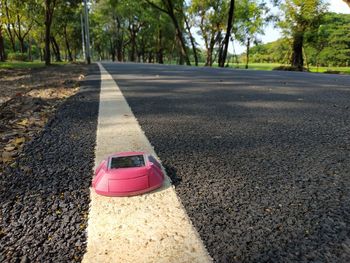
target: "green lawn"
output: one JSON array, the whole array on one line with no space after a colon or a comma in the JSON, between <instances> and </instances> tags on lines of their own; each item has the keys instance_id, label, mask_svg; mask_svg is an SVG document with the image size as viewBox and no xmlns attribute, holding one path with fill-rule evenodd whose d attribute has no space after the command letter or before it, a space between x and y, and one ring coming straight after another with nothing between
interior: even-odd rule
<instances>
[{"instance_id":1,"label":"green lawn","mask_svg":"<svg viewBox=\"0 0 350 263\"><path fill-rule=\"evenodd\" d=\"M319 67L317 70L317 67L310 67L310 71L313 72L318 72L323 73L327 71L336 71L340 73L341 74L350 74L350 67Z\"/></svg>"},{"instance_id":2,"label":"green lawn","mask_svg":"<svg viewBox=\"0 0 350 263\"><path fill-rule=\"evenodd\" d=\"M253 63L248 65L248 69L259 70L273 70L273 68L275 68L281 65L282 64L274 63ZM245 64L230 64L230 67L242 69L245 69Z\"/></svg>"},{"instance_id":3,"label":"green lawn","mask_svg":"<svg viewBox=\"0 0 350 263\"><path fill-rule=\"evenodd\" d=\"M310 68L309 66L310 72L314 72L323 73L327 71L331 71L335 73L342 74L350 74L350 67L319 67L319 68L311 66ZM284 65L277 63L251 63L248 68L252 70L265 70L270 71L277 67L282 66ZM237 64L231 63L230 62L229 67L234 68L241 69L245 69L245 64ZM218 67L218 63L214 63L212 67ZM203 66L206 64L204 63L199 63L199 66ZM194 65L194 62L192 62L192 65ZM287 66L289 65L285 65L283 66Z\"/></svg>"},{"instance_id":4,"label":"green lawn","mask_svg":"<svg viewBox=\"0 0 350 263\"><path fill-rule=\"evenodd\" d=\"M32 68L37 68L44 67L45 65L45 63L40 61L27 62L15 61L10 61L6 62L0 62L0 69L2 68L11 69L15 69ZM54 62L53 65L62 65L67 64L67 62Z\"/></svg>"},{"instance_id":5,"label":"green lawn","mask_svg":"<svg viewBox=\"0 0 350 263\"><path fill-rule=\"evenodd\" d=\"M322 67L316 68L318 67L309 66L310 72L316 72L323 73L327 71L338 72L341 74L350 74L350 67ZM273 70L273 68L275 68L279 66L281 66L281 64L275 63L251 63L253 64L249 64L249 69L258 70ZM244 69L246 65L242 64L230 64L230 67Z\"/></svg>"}]
</instances>

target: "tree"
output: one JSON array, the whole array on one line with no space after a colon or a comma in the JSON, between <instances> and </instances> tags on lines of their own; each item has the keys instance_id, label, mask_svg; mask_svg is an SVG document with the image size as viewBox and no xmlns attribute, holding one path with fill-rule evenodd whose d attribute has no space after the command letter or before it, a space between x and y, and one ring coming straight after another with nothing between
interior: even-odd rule
<instances>
[{"instance_id":1,"label":"tree","mask_svg":"<svg viewBox=\"0 0 350 263\"><path fill-rule=\"evenodd\" d=\"M12 31L11 22L10 23L11 19L10 8L7 0L3 0L2 3L2 13L4 13L6 18L5 22L7 31L6 32L10 40L13 52L17 51L16 50L15 39L15 37Z\"/></svg>"},{"instance_id":2,"label":"tree","mask_svg":"<svg viewBox=\"0 0 350 263\"><path fill-rule=\"evenodd\" d=\"M6 58L5 51L4 39L3 34L3 27L1 26L3 26L0 22L0 61L3 62L4 62Z\"/></svg>"},{"instance_id":3,"label":"tree","mask_svg":"<svg viewBox=\"0 0 350 263\"><path fill-rule=\"evenodd\" d=\"M316 35L319 39L310 39L313 41L309 41L309 45L313 47L320 45L322 48L319 53L319 60L323 65L327 65L348 66L350 61L350 15L330 13L325 15L324 21L320 27L320 32Z\"/></svg>"},{"instance_id":4,"label":"tree","mask_svg":"<svg viewBox=\"0 0 350 263\"><path fill-rule=\"evenodd\" d=\"M192 25L190 25L189 19L186 17L190 17L190 21L191 19L193 22L193 18L191 18L191 16L190 12L187 12L183 14L183 16L187 31L189 35L190 40L192 48L195 61L195 65L198 66L198 59L196 43L195 39L192 34L191 29ZM186 7L186 11L190 10L189 9L189 7Z\"/></svg>"},{"instance_id":5,"label":"tree","mask_svg":"<svg viewBox=\"0 0 350 263\"><path fill-rule=\"evenodd\" d=\"M231 36L231 34L233 22L234 16L233 18L235 6L235 0L231 0L230 2L230 6L228 14L228 18L227 25L226 33L225 37L223 41L223 44L220 50L219 58L219 62L218 62L220 67L224 67L225 65L227 54L228 47L229 43L229 40Z\"/></svg>"},{"instance_id":6,"label":"tree","mask_svg":"<svg viewBox=\"0 0 350 263\"><path fill-rule=\"evenodd\" d=\"M212 0L193 0L189 9L190 14L193 18L195 26L199 28L198 34L201 36L204 41L205 46L206 50L206 66L212 66L213 62L214 49L221 39L221 35L223 30L225 26L226 15L228 7L227 1L223 0L216 1Z\"/></svg>"},{"instance_id":7,"label":"tree","mask_svg":"<svg viewBox=\"0 0 350 263\"><path fill-rule=\"evenodd\" d=\"M80 29L79 23L80 17L81 9L80 0L72 0L68 1L65 1L56 6L55 15L52 22L51 39L52 48L54 52L56 57L56 61L61 61L60 48L60 42L64 46L67 54L68 61L73 61L72 47L76 41L76 38L80 40L79 33ZM79 27L76 31L75 27ZM74 33L74 36L71 35Z\"/></svg>"},{"instance_id":8,"label":"tree","mask_svg":"<svg viewBox=\"0 0 350 263\"><path fill-rule=\"evenodd\" d=\"M29 34L32 30L35 24L35 19L40 11L40 6L37 1L33 0L22 1L16 0L2 0L0 4L1 8L1 23L5 26L7 35L12 47L13 52L16 52L18 45L20 53L26 53L28 50L31 55L31 50L27 47L31 47L31 41L29 38Z\"/></svg>"},{"instance_id":9,"label":"tree","mask_svg":"<svg viewBox=\"0 0 350 263\"><path fill-rule=\"evenodd\" d=\"M292 36L293 39L291 64L296 70L302 71L304 62L303 57L303 53L304 37L307 30L310 30L318 27L320 23L322 17L325 13L327 6L323 0L286 0L284 4L282 4L281 9L284 13L285 19L279 23L284 32L285 36Z\"/></svg>"},{"instance_id":10,"label":"tree","mask_svg":"<svg viewBox=\"0 0 350 263\"><path fill-rule=\"evenodd\" d=\"M185 59L187 65L191 65L188 54L187 49L187 48L183 34L181 24L180 26L179 20L176 14L180 9L180 14L183 14L183 1L180 1L174 2L174 0L161 0L162 6L158 5L153 2L149 0L144 0L153 7L167 14L170 18L175 28L177 39L178 40L181 54L181 58Z\"/></svg>"},{"instance_id":11,"label":"tree","mask_svg":"<svg viewBox=\"0 0 350 263\"><path fill-rule=\"evenodd\" d=\"M51 54L50 50L51 34L51 26L53 18L54 11L56 6L56 0L45 0L44 4L45 8L45 23L44 21L45 27L45 63L46 65L50 65L51 63Z\"/></svg>"},{"instance_id":12,"label":"tree","mask_svg":"<svg viewBox=\"0 0 350 263\"><path fill-rule=\"evenodd\" d=\"M92 34L98 38L95 40L100 40L105 41L108 45L109 52L111 57L112 61L118 60L119 61L123 61L124 57L124 49L125 37L127 30L126 25L128 20L124 17L123 6L123 2L115 0L101 0L98 4L93 15L92 20L92 24L94 25ZM99 46L103 46L106 44L99 42L97 42Z\"/></svg>"},{"instance_id":13,"label":"tree","mask_svg":"<svg viewBox=\"0 0 350 263\"><path fill-rule=\"evenodd\" d=\"M6 60L5 48L3 32L3 26L5 21L4 10L3 12L4 8L3 1L0 0L0 61L3 62Z\"/></svg>"},{"instance_id":14,"label":"tree","mask_svg":"<svg viewBox=\"0 0 350 263\"><path fill-rule=\"evenodd\" d=\"M249 61L249 57L250 47L251 43L259 44L259 35L264 34L264 26L270 19L267 14L268 14L269 10L267 7L265 2L260 2L249 0L241 0L236 9L236 26L235 35L238 40L242 44L246 46L246 69L248 69Z\"/></svg>"},{"instance_id":15,"label":"tree","mask_svg":"<svg viewBox=\"0 0 350 263\"><path fill-rule=\"evenodd\" d=\"M309 52L312 53L311 62L317 66L318 69L320 62L320 55L325 48L327 47L329 39L330 32L328 31L326 26L322 23L317 29L310 31L305 34L305 37L306 43L309 48ZM311 47L314 50L310 50Z\"/></svg>"}]
</instances>

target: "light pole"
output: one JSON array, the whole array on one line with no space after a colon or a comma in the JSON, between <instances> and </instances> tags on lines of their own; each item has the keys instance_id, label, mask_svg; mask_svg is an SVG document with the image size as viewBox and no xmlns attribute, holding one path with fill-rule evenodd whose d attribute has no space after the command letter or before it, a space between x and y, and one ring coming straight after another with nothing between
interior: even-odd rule
<instances>
[{"instance_id":1,"label":"light pole","mask_svg":"<svg viewBox=\"0 0 350 263\"><path fill-rule=\"evenodd\" d=\"M84 1L85 25L86 43L86 59L88 64L92 63L91 62L90 51L90 44L89 27L88 14L88 10L87 1L85 0Z\"/></svg>"}]
</instances>

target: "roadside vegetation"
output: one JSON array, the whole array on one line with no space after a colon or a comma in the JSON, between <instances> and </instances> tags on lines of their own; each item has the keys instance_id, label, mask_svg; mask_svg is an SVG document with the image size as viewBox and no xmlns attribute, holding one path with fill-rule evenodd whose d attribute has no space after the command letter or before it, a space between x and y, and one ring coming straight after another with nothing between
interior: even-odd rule
<instances>
[{"instance_id":1,"label":"roadside vegetation","mask_svg":"<svg viewBox=\"0 0 350 263\"><path fill-rule=\"evenodd\" d=\"M6 165L11 165L17 157L21 154L23 146L30 141L41 131L47 122L53 115L58 106L67 98L75 94L78 90L79 84L79 80L83 79L87 70L87 66L81 65L56 65L49 67L44 67L45 63L33 62L5 63L6 68L0 68L0 117L1 121L0 128L0 175Z\"/></svg>"},{"instance_id":2,"label":"roadside vegetation","mask_svg":"<svg viewBox=\"0 0 350 263\"><path fill-rule=\"evenodd\" d=\"M306 69L310 72L317 73L341 74L350 74L350 67L324 67L308 66L310 67ZM290 66L286 64L285 65L276 63L252 63L250 64L249 65L249 69L256 70L268 70L266 71L276 70L280 67L286 67ZM240 69L244 69L246 65L246 64L242 63L240 64L234 64L229 66L235 68Z\"/></svg>"},{"instance_id":3,"label":"roadside vegetation","mask_svg":"<svg viewBox=\"0 0 350 263\"><path fill-rule=\"evenodd\" d=\"M0 67L42 67L41 61L48 65L53 62L85 60L87 50L87 33L83 25L87 22L84 13L86 1L89 11L90 41L92 60L130 61L135 62L199 65L224 67L233 64L244 64L244 68L269 69L274 63L284 67L279 69L298 70L320 71L348 72L334 67L348 68L350 60L350 15L328 13L328 0L193 0L189 1L179 0L106 0L92 1L70 0L65 1L49 0L30 0L26 1L10 0L0 0ZM265 32L267 25L273 25L283 31L283 38L273 43L261 44L261 37ZM230 54L227 47L234 39L246 48L244 54ZM199 38L203 44L199 45Z\"/></svg>"},{"instance_id":4,"label":"roadside vegetation","mask_svg":"<svg viewBox=\"0 0 350 263\"><path fill-rule=\"evenodd\" d=\"M304 47L303 54L304 66L311 71L325 72L326 70L333 71L348 72L350 49L350 15L330 13L326 13L322 19L318 28L312 30L305 33ZM287 38L283 38L271 43L258 45L250 49L249 59L253 63L276 63L284 65L288 65L289 57L292 52L291 45L291 39ZM240 57L240 60L246 62L246 53Z\"/></svg>"}]
</instances>

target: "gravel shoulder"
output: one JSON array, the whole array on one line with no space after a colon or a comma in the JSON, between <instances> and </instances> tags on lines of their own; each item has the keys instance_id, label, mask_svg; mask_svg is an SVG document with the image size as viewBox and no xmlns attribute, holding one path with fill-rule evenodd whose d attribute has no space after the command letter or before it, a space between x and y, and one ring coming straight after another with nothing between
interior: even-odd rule
<instances>
[{"instance_id":1,"label":"gravel shoulder","mask_svg":"<svg viewBox=\"0 0 350 263\"><path fill-rule=\"evenodd\" d=\"M213 258L218 262L350 262L350 77L340 76L285 72L264 72L151 65L121 64L106 64L105 67L115 78L141 126L175 182L176 190L190 217Z\"/></svg>"},{"instance_id":2,"label":"gravel shoulder","mask_svg":"<svg viewBox=\"0 0 350 263\"><path fill-rule=\"evenodd\" d=\"M57 109L44 128L35 138L24 146L23 151L12 165L5 166L0 182L0 261L11 262L72 262L81 260L85 250L86 232L85 234L89 202L89 188L92 176L92 171L94 160L94 151L97 121L100 78L97 66L93 65L90 69L90 75L83 81L81 90L75 95L70 97Z\"/></svg>"},{"instance_id":3,"label":"gravel shoulder","mask_svg":"<svg viewBox=\"0 0 350 263\"><path fill-rule=\"evenodd\" d=\"M43 68L25 69L0 69L0 87L1 91L0 100L0 177L5 166L12 165L17 157L21 154L23 146L40 133L47 122L53 115L58 106L66 99L76 93L79 89L79 80L83 79L88 69L87 65L68 64L63 66L52 66Z\"/></svg>"}]
</instances>

